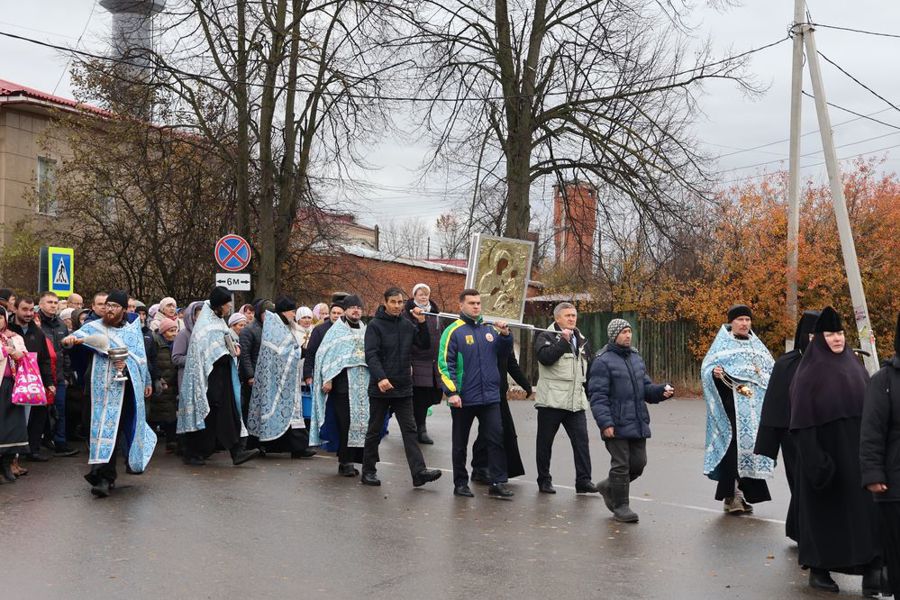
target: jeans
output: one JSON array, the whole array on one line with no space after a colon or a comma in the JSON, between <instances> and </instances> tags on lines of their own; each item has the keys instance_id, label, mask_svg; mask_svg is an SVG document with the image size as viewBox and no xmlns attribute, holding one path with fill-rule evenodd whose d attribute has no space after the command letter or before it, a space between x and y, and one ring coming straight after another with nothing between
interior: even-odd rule
<instances>
[{"instance_id":1,"label":"jeans","mask_svg":"<svg viewBox=\"0 0 900 600\"><path fill-rule=\"evenodd\" d=\"M55 398L55 405L57 416L57 420L53 437L54 443L58 449L64 448L67 444L66 421L66 406L67 384L64 382L57 384Z\"/></svg>"}]
</instances>

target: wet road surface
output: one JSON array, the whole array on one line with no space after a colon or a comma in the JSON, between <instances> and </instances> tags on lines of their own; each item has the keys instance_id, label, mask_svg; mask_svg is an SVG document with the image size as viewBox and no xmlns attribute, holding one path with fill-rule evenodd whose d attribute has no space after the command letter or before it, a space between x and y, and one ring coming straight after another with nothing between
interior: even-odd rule
<instances>
[{"instance_id":1,"label":"wet road surface","mask_svg":"<svg viewBox=\"0 0 900 600\"><path fill-rule=\"evenodd\" d=\"M474 499L452 496L449 410L440 405L428 422L435 446L422 446L428 465L446 470L440 481L413 489L396 422L381 445L380 488L367 487L336 474L336 460L330 455L299 461L277 454L233 468L225 453L216 454L205 467L187 467L159 448L145 475L121 475L111 498L94 500L84 479L86 453L41 464L26 463L32 473L15 484L0 485L0 537L4 558L0 586L1 600L127 598L131 599L406 598L835 598L809 590L792 542L783 536L788 491L780 464L770 487L774 501L758 505L752 517L727 516L714 498L714 483L701 475L705 419L701 400L672 400L650 409L654 436L648 443L649 467L631 489L632 507L642 518L636 526L615 523L598 495L575 495L573 459L564 429L556 437L552 466L557 495L538 494L534 478L535 411L530 402L512 402L527 475L510 483L517 495L510 501L488 498L484 486L473 485ZM594 480L602 480L610 463L598 430L589 417ZM845 597L860 597L860 578L835 575Z\"/></svg>"}]
</instances>

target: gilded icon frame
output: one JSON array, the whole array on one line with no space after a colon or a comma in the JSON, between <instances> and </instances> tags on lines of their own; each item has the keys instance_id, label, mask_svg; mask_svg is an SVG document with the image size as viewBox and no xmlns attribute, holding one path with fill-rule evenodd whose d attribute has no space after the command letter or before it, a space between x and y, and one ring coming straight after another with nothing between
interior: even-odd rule
<instances>
[{"instance_id":1,"label":"gilded icon frame","mask_svg":"<svg viewBox=\"0 0 900 600\"><path fill-rule=\"evenodd\" d=\"M466 287L478 289L482 297L482 315L489 320L504 320L511 323L522 323L534 252L534 241L507 238L478 233L473 236L470 248L466 280ZM506 267L500 267L500 259L506 259Z\"/></svg>"}]
</instances>

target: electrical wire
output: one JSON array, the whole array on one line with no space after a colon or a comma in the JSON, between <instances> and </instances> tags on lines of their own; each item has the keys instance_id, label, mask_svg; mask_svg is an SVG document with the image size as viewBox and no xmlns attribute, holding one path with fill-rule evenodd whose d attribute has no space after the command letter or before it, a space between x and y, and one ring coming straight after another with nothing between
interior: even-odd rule
<instances>
[{"instance_id":1,"label":"electrical wire","mask_svg":"<svg viewBox=\"0 0 900 600\"><path fill-rule=\"evenodd\" d=\"M836 26L818 23L809 23L812 27L836 30L863 34L881 37L893 38L900 39L900 34L896 34L872 31L854 28L840 26Z\"/></svg>"},{"instance_id":2,"label":"electrical wire","mask_svg":"<svg viewBox=\"0 0 900 600\"><path fill-rule=\"evenodd\" d=\"M900 108L889 100L868 86L821 52L822 51L817 51L818 55L822 57L827 62L836 68L842 73L861 87L896 110L900 111Z\"/></svg>"},{"instance_id":3,"label":"electrical wire","mask_svg":"<svg viewBox=\"0 0 900 600\"><path fill-rule=\"evenodd\" d=\"M900 126L873 118L869 115L865 115L829 101L825 101L827 105L834 108L854 115L860 118L868 120L878 124L896 129L900 129ZM802 90L802 94L812 99L815 99L814 95ZM885 112L893 109L885 109L880 112ZM874 115L879 113L870 113Z\"/></svg>"}]
</instances>

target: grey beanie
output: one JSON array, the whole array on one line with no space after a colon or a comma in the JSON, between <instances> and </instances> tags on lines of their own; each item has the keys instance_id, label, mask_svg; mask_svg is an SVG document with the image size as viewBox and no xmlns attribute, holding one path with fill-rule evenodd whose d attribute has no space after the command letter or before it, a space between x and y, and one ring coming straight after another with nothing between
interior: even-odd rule
<instances>
[{"instance_id":1,"label":"grey beanie","mask_svg":"<svg viewBox=\"0 0 900 600\"><path fill-rule=\"evenodd\" d=\"M616 318L611 321L608 327L608 338L610 343L614 343L618 335L626 328L632 328L631 324L627 321L620 318Z\"/></svg>"}]
</instances>

